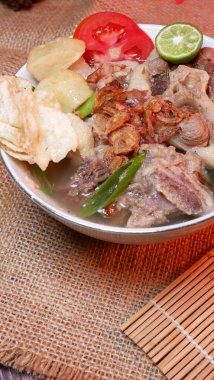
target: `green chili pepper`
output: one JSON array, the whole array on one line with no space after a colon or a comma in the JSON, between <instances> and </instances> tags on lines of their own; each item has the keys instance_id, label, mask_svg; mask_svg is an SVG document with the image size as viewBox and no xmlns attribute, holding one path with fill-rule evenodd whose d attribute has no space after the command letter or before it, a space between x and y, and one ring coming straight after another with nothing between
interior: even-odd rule
<instances>
[{"instance_id":1,"label":"green chili pepper","mask_svg":"<svg viewBox=\"0 0 214 380\"><path fill-rule=\"evenodd\" d=\"M46 173L41 170L36 164L35 164L31 166L31 172L35 180L38 184L39 185L41 190L47 195L51 196L53 193L53 187L49 180L48 179Z\"/></svg>"},{"instance_id":2,"label":"green chili pepper","mask_svg":"<svg viewBox=\"0 0 214 380\"><path fill-rule=\"evenodd\" d=\"M83 119L90 115L92 112L96 95L96 92L94 92L92 96L84 103L79 107L76 109L75 113Z\"/></svg>"},{"instance_id":3,"label":"green chili pepper","mask_svg":"<svg viewBox=\"0 0 214 380\"><path fill-rule=\"evenodd\" d=\"M83 217L87 217L91 216L96 213L100 209L105 207L111 203L125 190L133 178L140 167L147 153L144 152L131 159L121 166L114 171L108 178L95 192L83 205L80 211L80 215ZM119 177L123 174L122 178Z\"/></svg>"}]
</instances>

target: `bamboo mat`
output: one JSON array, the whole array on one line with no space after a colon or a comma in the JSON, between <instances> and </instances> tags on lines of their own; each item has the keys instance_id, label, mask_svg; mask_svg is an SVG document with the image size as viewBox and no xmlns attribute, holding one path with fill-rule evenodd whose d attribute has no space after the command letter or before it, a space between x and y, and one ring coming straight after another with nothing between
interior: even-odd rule
<instances>
[{"instance_id":1,"label":"bamboo mat","mask_svg":"<svg viewBox=\"0 0 214 380\"><path fill-rule=\"evenodd\" d=\"M176 278L190 267L214 246L214 225L188 236L174 241L156 244L133 246L105 243L82 235L67 228L47 215L20 192L8 175L2 163L0 163L0 355L0 363L17 369L34 373L43 379L62 380L86 379L115 380L164 380L165 376L143 351L122 333L118 326L164 289ZM110 0L44 0L36 2L30 11L14 12L0 5L0 73L14 74L25 61L30 48L57 36L70 34L78 23L87 15L99 11L113 11L124 12L137 22L162 24L179 20L197 23L204 33L214 37L213 19L214 2L210 0L200 0L187 0L177 7L174 0L126 0L122 1Z\"/></svg>"},{"instance_id":2,"label":"bamboo mat","mask_svg":"<svg viewBox=\"0 0 214 380\"><path fill-rule=\"evenodd\" d=\"M214 380L214 267L214 250L212 250L176 280L162 292L152 300L128 321L121 326L122 331L138 345L161 370L165 374L169 380L179 380L183 379L192 380Z\"/></svg>"}]
</instances>

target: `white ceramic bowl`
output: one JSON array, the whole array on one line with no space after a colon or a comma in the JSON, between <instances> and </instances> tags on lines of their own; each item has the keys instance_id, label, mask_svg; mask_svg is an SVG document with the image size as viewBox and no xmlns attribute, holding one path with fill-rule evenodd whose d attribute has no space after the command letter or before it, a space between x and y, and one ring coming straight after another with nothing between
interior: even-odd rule
<instances>
[{"instance_id":1,"label":"white ceramic bowl","mask_svg":"<svg viewBox=\"0 0 214 380\"><path fill-rule=\"evenodd\" d=\"M1 151L3 161L9 173L19 188L39 206L56 219L71 228L89 236L108 241L127 244L136 244L151 243L174 239L195 231L211 224L214 222L214 210L210 213L188 221L158 227L144 228L131 228L107 226L107 225L95 223L77 217L70 214L51 198L47 196L37 188L35 188L33 180L27 171L25 165L21 162L12 158L3 151ZM162 27L161 25L144 24L140 24L140 26L144 31L148 33L153 40ZM17 72L17 76L20 76L30 80L34 84L33 79L28 72L25 65ZM204 35L204 46L214 47L214 40Z\"/></svg>"}]
</instances>

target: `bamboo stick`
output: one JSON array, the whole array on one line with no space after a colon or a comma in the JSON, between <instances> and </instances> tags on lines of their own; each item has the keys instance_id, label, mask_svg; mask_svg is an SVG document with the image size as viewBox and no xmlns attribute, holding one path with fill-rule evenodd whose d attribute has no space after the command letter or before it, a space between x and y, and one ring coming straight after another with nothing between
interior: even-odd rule
<instances>
[{"instance_id":1,"label":"bamboo stick","mask_svg":"<svg viewBox=\"0 0 214 380\"><path fill-rule=\"evenodd\" d=\"M188 375L188 380L195 380L197 378L197 374L201 374L203 369L204 370L205 370L207 365L207 361L206 360L202 360L198 365L194 367L194 368ZM206 375L205 373L203 376L202 374L201 380L205 379ZM209 364L208 367L211 365L213 369L213 379L214 377L214 369L213 365ZM212 356L214 355L214 350L211 350L213 351L209 354Z\"/></svg>"},{"instance_id":2,"label":"bamboo stick","mask_svg":"<svg viewBox=\"0 0 214 380\"><path fill-rule=\"evenodd\" d=\"M185 335L181 334L180 331L176 330L178 331L176 338L170 342L172 344L168 345L167 344L167 340L165 340L164 344L164 348L161 353L153 357L152 357L150 353L149 352L149 357L156 363L166 357L169 361L170 360L175 356L176 356L178 352L184 348L189 342L186 338ZM213 314L213 313L210 312L210 309L207 309L203 316L199 319L197 319L200 324L193 330L190 331L190 329L184 327L186 331L190 334L193 339L197 339L196 338L200 333L202 331L206 328L209 323L208 317L209 318L211 313L211 319ZM200 320L201 318L202 320L202 324Z\"/></svg>"},{"instance_id":3,"label":"bamboo stick","mask_svg":"<svg viewBox=\"0 0 214 380\"><path fill-rule=\"evenodd\" d=\"M167 372L167 376L169 379L173 378L173 380L179 380L187 375L191 370L195 368L196 365L202 361L200 360L204 360L208 363L209 363L204 357L202 354L198 353L194 350L192 352L179 363L168 373ZM214 344L210 343L204 348L206 349L208 353L212 350ZM209 339L208 338L207 336L206 340L204 340L204 344L206 344L205 341Z\"/></svg>"},{"instance_id":4,"label":"bamboo stick","mask_svg":"<svg viewBox=\"0 0 214 380\"><path fill-rule=\"evenodd\" d=\"M120 327L134 342L138 344L159 367L169 380L214 380L214 369L212 361L212 357L214 350L213 344L214 324L214 291L214 250L200 260L145 306L136 314Z\"/></svg>"},{"instance_id":5,"label":"bamboo stick","mask_svg":"<svg viewBox=\"0 0 214 380\"><path fill-rule=\"evenodd\" d=\"M174 324L170 323L170 321L165 319L163 323L157 327L151 325L150 327L152 331L148 337L147 331L143 332L137 336L139 337L138 343L140 347L146 346L148 344L146 352L150 351L155 345L166 337L170 333L176 328ZM206 286L201 296L197 301L198 295L192 298L190 307L186 306L179 309L179 312L173 314L173 318L176 319L177 323L181 324L190 316L196 311L198 307L213 295L213 291L209 289L209 286ZM145 336L141 340L141 335Z\"/></svg>"},{"instance_id":6,"label":"bamboo stick","mask_svg":"<svg viewBox=\"0 0 214 380\"><path fill-rule=\"evenodd\" d=\"M173 297L175 293L176 295L177 290L186 287L189 283L190 282L202 272L210 265L213 265L213 257L207 257L207 260L204 260L202 265L200 262L201 260L198 262L187 271L184 273L167 288L161 293L154 298L154 300L158 302L162 301L162 299L170 293Z\"/></svg>"},{"instance_id":7,"label":"bamboo stick","mask_svg":"<svg viewBox=\"0 0 214 380\"><path fill-rule=\"evenodd\" d=\"M197 281L203 280L201 282L197 283L196 287L194 282L186 289L180 293L178 291L177 296L175 296L171 301L170 297L169 299L165 299L164 309L168 312L168 308L171 307L170 313L171 311L171 313L175 311L179 307L189 300L194 294L198 293L198 290L205 285L207 285L208 279L207 281L207 277L210 273L212 269L210 265L207 270L207 271L204 272L203 276L198 276ZM156 325L160 324L163 320L162 314L158 315L158 314L154 309L150 309L149 312L145 313L137 322L133 328L128 330L128 335L136 342L138 341L135 338L139 333L142 329L141 328L141 324L144 323L144 328L150 325L154 320ZM214 273L208 278L211 280L214 278ZM178 301L182 298L182 303L178 305ZM159 305L162 306L161 302Z\"/></svg>"},{"instance_id":8,"label":"bamboo stick","mask_svg":"<svg viewBox=\"0 0 214 380\"><path fill-rule=\"evenodd\" d=\"M194 355L194 351L195 352L196 356L199 351L195 348L193 344L191 344L186 338L187 344L183 349L178 347L178 351L176 355L170 358L169 357L169 356L165 357L158 365L163 371L165 373L169 372L172 368L176 367L177 363L180 366L182 366L183 361L185 362L188 355ZM206 329L202 330L202 332L195 338L195 342L200 345L204 348L203 342L205 341L207 345L208 344L212 341L212 336L210 335L213 330L213 326L209 325Z\"/></svg>"},{"instance_id":9,"label":"bamboo stick","mask_svg":"<svg viewBox=\"0 0 214 380\"><path fill-rule=\"evenodd\" d=\"M207 364L207 361L206 363L206 367L199 373L194 377L194 380L207 380L210 373L212 374L213 377L213 374L213 365L211 364ZM213 378L212 376L212 379L209 380L213 380Z\"/></svg>"},{"instance_id":10,"label":"bamboo stick","mask_svg":"<svg viewBox=\"0 0 214 380\"><path fill-rule=\"evenodd\" d=\"M192 276L194 276L194 270L195 272L198 268L198 271L203 271L203 269L207 267L211 262L212 264L212 259L209 254L201 258L202 259L197 262L177 279L157 296L154 299L158 302L160 302L163 297L165 296L177 286L185 280L191 273L191 278L188 278L187 282L191 281ZM147 305L127 321L122 324L121 326L121 330L125 332L128 328L133 326L133 325L144 313L145 312L151 308L151 304L147 304ZM133 330L127 332L126 331L127 335ZM184 286L187 284L185 283L182 285Z\"/></svg>"},{"instance_id":11,"label":"bamboo stick","mask_svg":"<svg viewBox=\"0 0 214 380\"><path fill-rule=\"evenodd\" d=\"M173 347L174 347L185 338L181 335L179 330L175 330L177 331L173 331L170 335L165 338L165 345L163 346L162 342L161 342L152 349L148 354L151 359L156 363L159 361L170 352L172 351ZM206 308L209 306L209 302L206 302L202 307L198 309L194 316L195 319L190 318L185 321L184 321L182 325L185 330L194 338L197 336L196 332L196 328L203 322L207 323L206 320L210 315L211 314L213 314L211 308ZM212 298L213 300L212 305L214 302L214 296Z\"/></svg>"}]
</instances>

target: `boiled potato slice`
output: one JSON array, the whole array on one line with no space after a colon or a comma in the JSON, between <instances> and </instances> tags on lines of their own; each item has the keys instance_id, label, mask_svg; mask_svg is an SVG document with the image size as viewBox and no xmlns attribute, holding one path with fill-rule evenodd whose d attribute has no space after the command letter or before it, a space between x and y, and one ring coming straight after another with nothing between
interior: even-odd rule
<instances>
[{"instance_id":1,"label":"boiled potato slice","mask_svg":"<svg viewBox=\"0 0 214 380\"><path fill-rule=\"evenodd\" d=\"M42 45L36 47L31 50L28 57L27 64L28 71L34 76L37 81L40 81L45 78L57 71L61 69L65 69L69 67L81 57L85 50L85 43L80 40L67 37L59 37L54 40Z\"/></svg>"},{"instance_id":2,"label":"boiled potato slice","mask_svg":"<svg viewBox=\"0 0 214 380\"><path fill-rule=\"evenodd\" d=\"M88 99L92 95L93 91L90 88L88 84L85 80L80 74L67 69L65 70L61 70L56 72L47 78L43 79L39 84L36 89L36 91L45 91L53 94L60 104L61 108L64 112L72 112Z\"/></svg>"}]
</instances>

